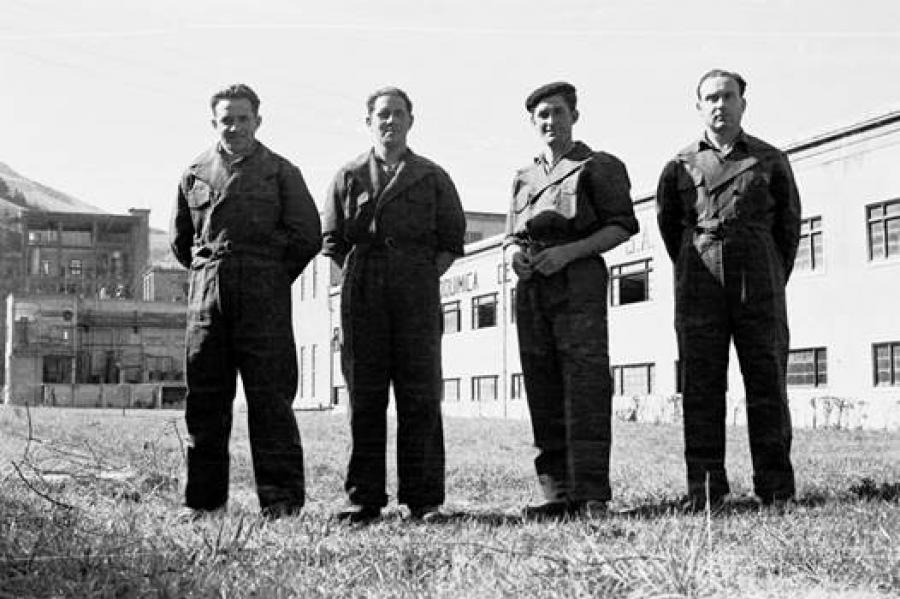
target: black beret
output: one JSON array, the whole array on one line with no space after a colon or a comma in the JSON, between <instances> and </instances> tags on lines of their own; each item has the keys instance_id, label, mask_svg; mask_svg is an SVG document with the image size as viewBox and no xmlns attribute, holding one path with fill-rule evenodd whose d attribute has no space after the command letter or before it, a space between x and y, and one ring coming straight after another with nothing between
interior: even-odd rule
<instances>
[{"instance_id":1,"label":"black beret","mask_svg":"<svg viewBox=\"0 0 900 599\"><path fill-rule=\"evenodd\" d=\"M525 105L528 112L532 112L536 106L542 99L555 95L570 95L574 97L576 93L576 88L570 83L559 81L542 85L530 93L526 99ZM569 107L574 109L575 105Z\"/></svg>"}]
</instances>

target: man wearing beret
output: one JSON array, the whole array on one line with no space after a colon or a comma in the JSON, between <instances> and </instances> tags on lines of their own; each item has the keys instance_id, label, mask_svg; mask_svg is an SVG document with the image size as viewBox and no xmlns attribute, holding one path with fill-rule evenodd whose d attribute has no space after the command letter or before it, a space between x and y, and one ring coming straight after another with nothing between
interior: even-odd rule
<instances>
[{"instance_id":1,"label":"man wearing beret","mask_svg":"<svg viewBox=\"0 0 900 599\"><path fill-rule=\"evenodd\" d=\"M298 168L257 141L255 135L261 121L258 95L246 85L237 83L214 94L210 102L218 143L196 158L180 179L171 230L171 247L177 260L189 270L190 288L187 316L186 355L186 420L190 441L187 454L186 517L193 517L225 508L228 492L229 462L228 448L237 373L241 375L247 403L249 440L259 502L264 514L273 517L297 513L304 504L303 450L292 406L297 386L297 361L291 318L291 284L320 249L320 217Z\"/></svg>"},{"instance_id":2,"label":"man wearing beret","mask_svg":"<svg viewBox=\"0 0 900 599\"><path fill-rule=\"evenodd\" d=\"M608 271L601 254L621 244L639 230L630 195L630 183L624 164L611 154L594 151L584 143L573 140L572 129L578 118L576 88L567 82L556 82L539 87L525 99L531 122L544 146L543 151L515 175L507 226L507 242L518 246L511 261L518 278L516 289L517 326L524 381L538 455L534 461L545 502L524 508L524 518L558 518L581 514L602 515L611 496L609 477L612 384L608 353L607 308Z\"/></svg>"},{"instance_id":3,"label":"man wearing beret","mask_svg":"<svg viewBox=\"0 0 900 599\"><path fill-rule=\"evenodd\" d=\"M324 253L343 269L341 312L343 339L341 351L342 369L349 393L352 447L345 486L350 504L337 515L340 520L362 524L376 519L387 503L385 462L386 442L386 412L392 383L397 413L398 502L407 506L413 519L430 520L440 516L439 508L444 501L445 461L441 411L441 314L438 279L463 252L465 217L453 182L441 167L407 148L407 134L413 123L412 104L407 94L396 87L378 89L366 99L367 121L374 147L338 170L328 194L324 211Z\"/></svg>"},{"instance_id":4,"label":"man wearing beret","mask_svg":"<svg viewBox=\"0 0 900 599\"><path fill-rule=\"evenodd\" d=\"M675 321L681 368L688 496L684 508L692 510L721 506L730 489L725 468L726 397L729 345L733 338L743 374L755 492L762 504L785 504L796 494L790 455L792 432L786 392L786 367L789 344L785 289L799 244L800 201L790 165L782 151L742 131L741 122L746 105L744 79L737 73L715 69L704 74L697 85L697 109L706 126L703 136L682 150L664 167L657 190L658 223L665 246L675 266Z\"/></svg>"}]
</instances>

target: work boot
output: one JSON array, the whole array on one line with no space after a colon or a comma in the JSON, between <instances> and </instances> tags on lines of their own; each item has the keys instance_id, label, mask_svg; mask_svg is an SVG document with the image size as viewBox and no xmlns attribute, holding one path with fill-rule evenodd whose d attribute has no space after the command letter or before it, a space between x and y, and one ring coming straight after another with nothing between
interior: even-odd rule
<instances>
[{"instance_id":1,"label":"work boot","mask_svg":"<svg viewBox=\"0 0 900 599\"><path fill-rule=\"evenodd\" d=\"M424 523L433 523L443 520L446 516L441 511L439 505L427 505L423 506L409 506L409 519L412 520Z\"/></svg>"},{"instance_id":2,"label":"work boot","mask_svg":"<svg viewBox=\"0 0 900 599\"><path fill-rule=\"evenodd\" d=\"M335 514L336 519L341 522L346 522L352 524L368 524L380 517L381 509L379 506L369 505L351 504Z\"/></svg>"},{"instance_id":3,"label":"work boot","mask_svg":"<svg viewBox=\"0 0 900 599\"><path fill-rule=\"evenodd\" d=\"M578 504L563 500L549 501L536 505L530 505L525 507L522 512L522 516L524 520L534 520L538 521L545 520L554 520L563 519L577 513L578 509Z\"/></svg>"}]
</instances>

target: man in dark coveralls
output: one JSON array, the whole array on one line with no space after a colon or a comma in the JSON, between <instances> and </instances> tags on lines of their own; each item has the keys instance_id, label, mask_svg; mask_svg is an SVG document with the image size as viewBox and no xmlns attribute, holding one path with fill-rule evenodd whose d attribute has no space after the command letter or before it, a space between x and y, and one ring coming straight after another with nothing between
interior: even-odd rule
<instances>
[{"instance_id":1,"label":"man in dark coveralls","mask_svg":"<svg viewBox=\"0 0 900 599\"><path fill-rule=\"evenodd\" d=\"M625 165L611 154L591 150L586 144L572 139L572 127L578 118L576 89L569 83L561 82L544 85L530 94L525 102L531 121L545 147L543 152L515 175L508 221L508 241L520 247L513 257L513 267L518 277L516 303L520 356L535 442L539 452L535 464L545 502L524 508L525 518L556 518L579 514L602 515L610 498L609 469L612 384L608 354L607 295L608 272L601 254L619 245L639 230L630 195L630 184Z\"/></svg>"},{"instance_id":2,"label":"man in dark coveralls","mask_svg":"<svg viewBox=\"0 0 900 599\"><path fill-rule=\"evenodd\" d=\"M299 512L304 503L303 454L297 424L291 406L297 387L297 361L291 321L291 284L320 249L321 228L318 213L298 168L254 139L260 121L258 96L248 87L238 83L211 96L212 124L219 138L217 144L196 158L180 180L171 229L171 247L178 261L189 270L190 283L186 343L186 420L189 437L185 505L192 516L221 510L227 502L229 469L228 446L237 373L241 374L247 402L250 446L259 502L264 515L275 517Z\"/></svg>"},{"instance_id":3,"label":"man in dark coveralls","mask_svg":"<svg viewBox=\"0 0 900 599\"><path fill-rule=\"evenodd\" d=\"M730 489L725 469L726 388L730 340L734 340L744 381L755 494L764 505L785 503L795 496L795 482L790 457L792 435L786 388L786 366L789 346L785 286L792 269L799 240L800 202L789 161L780 150L742 131L741 120L746 107L744 78L735 73L715 69L702 76L697 88L697 108L705 124L704 136L679 152L664 168L657 190L658 224L667 250L675 265L675 320L681 368L688 494L685 509L703 508L721 506Z\"/></svg>"},{"instance_id":4,"label":"man in dark coveralls","mask_svg":"<svg viewBox=\"0 0 900 599\"><path fill-rule=\"evenodd\" d=\"M449 176L437 165L407 148L407 133L413 122L411 100L398 88L382 88L368 97L366 122L373 138L373 148L338 170L324 206L323 252L343 268L341 314L343 335L342 370L349 391L352 447L345 487L349 497L349 506L337 514L338 519L360 524L377 518L388 499L385 489L386 411L389 400L389 385L393 384L397 415L398 502L407 506L414 519L434 520L444 499L445 460L441 412L441 321L439 278L463 251L465 220L458 194Z\"/></svg>"}]
</instances>

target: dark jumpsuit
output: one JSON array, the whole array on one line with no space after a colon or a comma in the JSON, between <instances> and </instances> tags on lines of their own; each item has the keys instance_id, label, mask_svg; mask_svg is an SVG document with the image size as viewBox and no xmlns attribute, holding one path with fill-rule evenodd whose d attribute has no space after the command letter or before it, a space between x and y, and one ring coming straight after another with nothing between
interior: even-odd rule
<instances>
[{"instance_id":1,"label":"dark jumpsuit","mask_svg":"<svg viewBox=\"0 0 900 599\"><path fill-rule=\"evenodd\" d=\"M608 351L607 306L608 271L600 254L569 263L564 269L547 277L535 272L529 279L517 281L516 318L522 368L536 446L540 450L534 462L541 487L547 501L606 501L610 499L609 469L612 384ZM618 225L632 235L639 230L630 195L630 183L624 164L610 154L594 151L579 141L551 170L540 157L516 174L507 228L510 239L531 256L546 248L586 238L605 226Z\"/></svg>"},{"instance_id":2,"label":"dark jumpsuit","mask_svg":"<svg viewBox=\"0 0 900 599\"><path fill-rule=\"evenodd\" d=\"M441 313L436 255L441 252L463 255L465 220L459 197L449 176L436 164L407 150L394 177L387 176L371 150L338 170L324 206L323 252L344 266L341 297L342 343L342 371L349 391L352 447L345 487L352 504L380 507L386 506L386 412L389 401L389 386L393 384L397 415L398 502L414 508L439 505L444 502L445 462L441 410Z\"/></svg>"},{"instance_id":3,"label":"dark jumpsuit","mask_svg":"<svg viewBox=\"0 0 900 599\"><path fill-rule=\"evenodd\" d=\"M689 496L703 500L708 476L710 497L717 499L730 492L725 467L726 388L730 340L734 340L744 381L755 492L764 502L792 497L796 491L790 456L792 434L786 389L786 368L789 343L785 290L799 243L800 201L790 165L781 150L742 132L731 151L724 155L704 139L689 145L667 164L660 178L657 194L658 222L664 243L675 267L675 320L682 378L685 448Z\"/></svg>"},{"instance_id":4,"label":"dark jumpsuit","mask_svg":"<svg viewBox=\"0 0 900 599\"><path fill-rule=\"evenodd\" d=\"M304 504L304 479L302 446L292 406L297 386L297 361L291 319L291 284L320 248L320 219L299 169L258 142L252 153L229 166L216 146L198 157L181 178L171 229L171 247L178 261L191 271L186 338L186 421L190 440L187 455L186 506L197 509L217 509L227 502L229 470L228 446L237 373L241 375L247 401L249 439L259 502L262 509L296 509Z\"/></svg>"}]
</instances>

